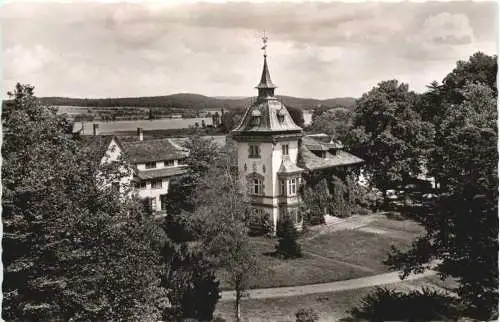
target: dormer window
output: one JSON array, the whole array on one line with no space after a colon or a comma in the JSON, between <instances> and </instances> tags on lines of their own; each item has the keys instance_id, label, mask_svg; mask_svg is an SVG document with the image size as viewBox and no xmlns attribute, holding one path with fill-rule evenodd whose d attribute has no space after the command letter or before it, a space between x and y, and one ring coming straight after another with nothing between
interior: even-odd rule
<instances>
[{"instance_id":1,"label":"dormer window","mask_svg":"<svg viewBox=\"0 0 500 322\"><path fill-rule=\"evenodd\" d=\"M284 122L285 114L283 110L284 109L281 109L277 111L277 118L280 123Z\"/></svg>"},{"instance_id":2,"label":"dormer window","mask_svg":"<svg viewBox=\"0 0 500 322\"><path fill-rule=\"evenodd\" d=\"M261 112L258 110L256 109L252 111L251 116L251 124L255 126L256 126L260 125L261 121Z\"/></svg>"}]
</instances>

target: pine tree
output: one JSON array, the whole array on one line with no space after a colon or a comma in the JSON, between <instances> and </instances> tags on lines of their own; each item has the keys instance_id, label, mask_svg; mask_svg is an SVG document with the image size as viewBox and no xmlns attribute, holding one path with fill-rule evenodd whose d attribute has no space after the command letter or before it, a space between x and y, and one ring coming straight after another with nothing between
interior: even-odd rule
<instances>
[{"instance_id":1,"label":"pine tree","mask_svg":"<svg viewBox=\"0 0 500 322\"><path fill-rule=\"evenodd\" d=\"M289 217L285 217L283 221L279 224L278 231L278 244L275 246L277 254L285 258L297 258L302 257L302 253L300 243L299 245L297 241L299 234L295 226L292 221Z\"/></svg>"}]
</instances>

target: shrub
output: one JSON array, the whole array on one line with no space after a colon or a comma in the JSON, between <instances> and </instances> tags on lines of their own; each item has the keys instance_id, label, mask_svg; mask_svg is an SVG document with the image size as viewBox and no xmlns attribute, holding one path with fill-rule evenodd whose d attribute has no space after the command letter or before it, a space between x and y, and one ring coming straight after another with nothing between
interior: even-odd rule
<instances>
[{"instance_id":1,"label":"shrub","mask_svg":"<svg viewBox=\"0 0 500 322\"><path fill-rule=\"evenodd\" d=\"M368 210L370 209L363 208L359 208L357 211L358 214L362 216L366 216L372 214L372 211Z\"/></svg>"},{"instance_id":2,"label":"shrub","mask_svg":"<svg viewBox=\"0 0 500 322\"><path fill-rule=\"evenodd\" d=\"M275 247L276 253L284 258L297 258L302 256L301 248L297 241L299 234L293 223L289 217L285 217L283 221L279 224L278 233L278 243Z\"/></svg>"},{"instance_id":3,"label":"shrub","mask_svg":"<svg viewBox=\"0 0 500 322\"><path fill-rule=\"evenodd\" d=\"M312 309L311 308L307 309L302 308L298 310L295 315L296 317L296 322L315 322L319 320L319 317L317 313Z\"/></svg>"},{"instance_id":4,"label":"shrub","mask_svg":"<svg viewBox=\"0 0 500 322\"><path fill-rule=\"evenodd\" d=\"M409 321L450 320L456 320L460 317L462 310L458 299L449 296L426 288L420 291L413 291L409 293L405 293L384 288L377 288L374 292L368 295L363 298L359 307L352 309L350 313L351 317L354 321Z\"/></svg>"}]
</instances>

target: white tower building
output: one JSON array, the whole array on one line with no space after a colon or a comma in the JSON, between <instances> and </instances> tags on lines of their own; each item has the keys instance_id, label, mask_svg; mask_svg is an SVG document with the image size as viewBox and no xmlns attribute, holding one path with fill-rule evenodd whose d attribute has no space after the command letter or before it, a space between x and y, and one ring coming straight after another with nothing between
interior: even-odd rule
<instances>
[{"instance_id":1,"label":"white tower building","mask_svg":"<svg viewBox=\"0 0 500 322\"><path fill-rule=\"evenodd\" d=\"M299 140L303 134L302 128L295 124L286 108L274 94L276 86L272 83L267 63L267 56L264 52L264 64L260 82L256 87L258 91L258 97L246 110L241 122L231 133L232 138L237 142L238 166L239 176L248 193L252 205L260 216L257 220L271 219L276 229L280 219L289 216L295 222L297 227L302 228L302 219L298 208L301 202L298 193L302 172L306 171L296 165L299 151Z\"/></svg>"}]
</instances>

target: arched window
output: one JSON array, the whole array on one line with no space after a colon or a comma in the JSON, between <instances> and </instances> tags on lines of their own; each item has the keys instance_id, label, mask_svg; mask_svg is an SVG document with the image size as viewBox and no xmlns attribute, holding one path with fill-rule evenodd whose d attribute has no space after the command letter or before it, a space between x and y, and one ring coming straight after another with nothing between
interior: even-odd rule
<instances>
[{"instance_id":1,"label":"arched window","mask_svg":"<svg viewBox=\"0 0 500 322\"><path fill-rule=\"evenodd\" d=\"M264 193L264 177L261 175L257 173L251 173L251 174L247 176L247 183L248 193L252 195L263 195Z\"/></svg>"}]
</instances>

